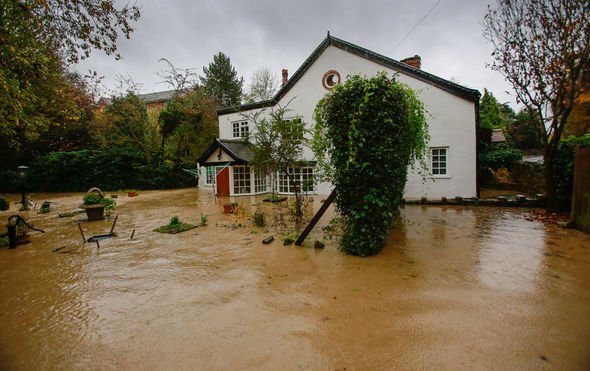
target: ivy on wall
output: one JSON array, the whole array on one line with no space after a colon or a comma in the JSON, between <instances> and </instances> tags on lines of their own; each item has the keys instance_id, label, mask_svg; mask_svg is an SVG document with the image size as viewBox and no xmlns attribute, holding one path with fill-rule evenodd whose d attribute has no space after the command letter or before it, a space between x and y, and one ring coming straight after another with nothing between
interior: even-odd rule
<instances>
[{"instance_id":1,"label":"ivy on wall","mask_svg":"<svg viewBox=\"0 0 590 371\"><path fill-rule=\"evenodd\" d=\"M335 185L337 209L345 219L345 230L340 243L341 250L352 255L367 256L378 254L383 247L394 218L398 214L407 178L408 167L420 162L425 169L425 159L428 137L423 105L412 90L395 79L382 73L374 77L349 76L346 82L338 85L318 103L315 113L316 122L312 146L318 160L319 169L325 180L329 180Z\"/></svg>"}]
</instances>

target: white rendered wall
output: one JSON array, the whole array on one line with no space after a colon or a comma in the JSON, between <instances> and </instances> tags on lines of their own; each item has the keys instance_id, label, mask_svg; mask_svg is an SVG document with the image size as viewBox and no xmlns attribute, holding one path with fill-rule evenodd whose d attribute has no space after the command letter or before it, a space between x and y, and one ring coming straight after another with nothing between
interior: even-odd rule
<instances>
[{"instance_id":1,"label":"white rendered wall","mask_svg":"<svg viewBox=\"0 0 590 371\"><path fill-rule=\"evenodd\" d=\"M289 108L294 116L301 115L311 130L313 126L313 115L316 104L327 92L321 84L324 73L332 69L338 71L343 79L348 75L358 74L372 76L383 70L397 75L399 80L414 89L425 106L431 140L428 146L435 147L447 147L447 175L443 177L428 177L424 179L417 171L410 170L404 196L408 198L418 198L424 196L432 198L463 196L461 197L476 197L476 144L475 121L475 103L456 96L432 85L347 52L330 45L281 100L279 104L283 106L292 99ZM224 139L233 139L232 122L244 119L240 112L219 116L219 138ZM332 185L326 183L318 185L317 194L329 194ZM303 160L314 160L313 152L306 148ZM255 110L244 113L254 114ZM249 127L251 132L256 128Z\"/></svg>"}]
</instances>

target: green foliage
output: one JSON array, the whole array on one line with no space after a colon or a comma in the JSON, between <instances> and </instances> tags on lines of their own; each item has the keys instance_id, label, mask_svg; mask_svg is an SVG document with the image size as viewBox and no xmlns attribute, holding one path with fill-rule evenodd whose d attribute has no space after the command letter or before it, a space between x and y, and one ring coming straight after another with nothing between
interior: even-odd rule
<instances>
[{"instance_id":1,"label":"green foliage","mask_svg":"<svg viewBox=\"0 0 590 371\"><path fill-rule=\"evenodd\" d=\"M536 116L531 114L529 110L523 109L517 113L513 122L508 127L508 132L515 147L522 150L529 150L540 149L542 148L541 139L538 137L535 120L537 120Z\"/></svg>"},{"instance_id":2,"label":"green foliage","mask_svg":"<svg viewBox=\"0 0 590 371\"><path fill-rule=\"evenodd\" d=\"M260 212L255 212L252 219L254 225L258 227L264 227L265 225L265 221L264 214Z\"/></svg>"},{"instance_id":3,"label":"green foliage","mask_svg":"<svg viewBox=\"0 0 590 371\"><path fill-rule=\"evenodd\" d=\"M424 166L428 137L423 105L411 89L383 73L371 78L364 78L357 75L351 76L343 83L336 86L316 107L316 123L314 140L319 142L313 146L317 158L322 158L329 167L329 175L336 191L336 205L345 221L345 230L339 245L344 252L361 256L375 255L383 248L386 237L401 203L409 166L418 161Z\"/></svg>"},{"instance_id":4,"label":"green foliage","mask_svg":"<svg viewBox=\"0 0 590 371\"><path fill-rule=\"evenodd\" d=\"M163 233L174 234L186 231L193 229L198 227L196 225L183 223L180 220L177 216L173 216L171 219L169 224L154 229L155 232Z\"/></svg>"},{"instance_id":5,"label":"green foliage","mask_svg":"<svg viewBox=\"0 0 590 371\"><path fill-rule=\"evenodd\" d=\"M590 133L579 137L571 136L560 142L552 161L554 185L555 186L557 203L555 206L559 209L567 210L571 207L572 194L576 152L576 146L586 147L590 146Z\"/></svg>"},{"instance_id":6,"label":"green foliage","mask_svg":"<svg viewBox=\"0 0 590 371\"><path fill-rule=\"evenodd\" d=\"M505 167L511 171L513 165L518 161L522 160L522 151L515 149L502 149L500 150L496 150L485 153L480 153L480 166L485 169L490 168L496 170L501 167Z\"/></svg>"},{"instance_id":7,"label":"green foliage","mask_svg":"<svg viewBox=\"0 0 590 371\"><path fill-rule=\"evenodd\" d=\"M200 221L201 226L206 226L208 222L208 215L204 214L203 214L201 212Z\"/></svg>"},{"instance_id":8,"label":"green foliage","mask_svg":"<svg viewBox=\"0 0 590 371\"><path fill-rule=\"evenodd\" d=\"M119 7L111 3L97 0L76 1L74 5L68 0L49 0L45 1L0 1L0 168L10 168L7 159L24 163L29 162L38 155L53 151L78 149L89 144L89 121L92 115L92 96L83 80L78 74L68 71L69 64L88 56L92 49L102 50L108 54L116 54L118 37L122 34L128 37L132 31L131 23L139 18L139 7Z\"/></svg>"},{"instance_id":9,"label":"green foliage","mask_svg":"<svg viewBox=\"0 0 590 371\"><path fill-rule=\"evenodd\" d=\"M3 198L1 196L0 199L0 211L8 210L9 208L9 202Z\"/></svg>"},{"instance_id":10,"label":"green foliage","mask_svg":"<svg viewBox=\"0 0 590 371\"><path fill-rule=\"evenodd\" d=\"M175 161L192 165L195 158L201 154L217 134L217 122L216 105L213 98L207 95L199 88L174 97L171 101L167 102L165 109L159 113L158 122L162 139L160 153L167 158Z\"/></svg>"},{"instance_id":11,"label":"green foliage","mask_svg":"<svg viewBox=\"0 0 590 371\"><path fill-rule=\"evenodd\" d=\"M204 76L200 78L202 86L207 93L217 98L221 107L227 107L240 104L242 97L242 89L244 82L244 77L239 77L236 69L232 66L230 58L220 51L214 56L213 60L207 67L203 67Z\"/></svg>"},{"instance_id":12,"label":"green foliage","mask_svg":"<svg viewBox=\"0 0 590 371\"><path fill-rule=\"evenodd\" d=\"M293 174L292 168L300 166L304 148L308 146L306 123L299 117L284 119L290 111L288 105L284 107L280 106L268 112L264 110L259 111L248 119L254 122L256 129L252 137L248 138L249 146L253 154L250 164L259 175L270 175L278 172L286 175L294 186L295 202L294 214L296 223L301 222L303 215L303 186Z\"/></svg>"},{"instance_id":13,"label":"green foliage","mask_svg":"<svg viewBox=\"0 0 590 371\"><path fill-rule=\"evenodd\" d=\"M95 205L101 203L101 200L104 198L94 193L89 193L91 194L86 194L83 198L83 204L86 205Z\"/></svg>"},{"instance_id":14,"label":"green foliage","mask_svg":"<svg viewBox=\"0 0 590 371\"><path fill-rule=\"evenodd\" d=\"M502 106L493 95L493 94L486 89L484 89L484 93L481 99L480 104L480 126L486 128L500 128L506 125L508 121L508 117L506 117L505 110Z\"/></svg>"},{"instance_id":15,"label":"green foliage","mask_svg":"<svg viewBox=\"0 0 590 371\"><path fill-rule=\"evenodd\" d=\"M92 187L111 190L124 189L159 189L185 187L194 185L194 179L182 171L179 165L173 164L159 164L155 162L146 162L142 150L137 146L127 144L110 148L102 151L88 150L65 152L57 152L44 156L39 157L31 166L29 188L39 191L59 191L63 192L78 191L85 191ZM0 170L0 177L5 175L9 182L0 182L1 191L20 191L20 182L14 170Z\"/></svg>"}]
</instances>

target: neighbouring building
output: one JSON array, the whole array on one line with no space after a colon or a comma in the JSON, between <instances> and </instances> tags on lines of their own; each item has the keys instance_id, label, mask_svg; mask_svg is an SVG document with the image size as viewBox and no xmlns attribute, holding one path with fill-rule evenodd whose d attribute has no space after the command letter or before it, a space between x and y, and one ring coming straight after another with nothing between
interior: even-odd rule
<instances>
[{"instance_id":1,"label":"neighbouring building","mask_svg":"<svg viewBox=\"0 0 590 371\"><path fill-rule=\"evenodd\" d=\"M423 175L410 168L404 197L408 198L429 197L434 198L459 196L464 197L473 197L477 195L476 167L476 130L480 93L476 90L465 87L426 72L421 69L421 58L417 56L398 61L328 35L290 79L287 72L283 70L283 86L271 100L233 107L228 107L218 110L219 122L219 136L198 160L201 173L200 186L209 188L218 195L250 195L270 192L272 181L279 193L293 193L293 186L286 175L278 174L274 177L260 177L247 165L253 156L243 139L248 133L256 130L252 123L243 117L277 105L285 106L289 102L290 116L285 119L300 117L312 127L314 110L319 100L337 84L348 76L356 74L372 76L382 71L397 75L398 79L416 91L425 106L430 137L429 160L429 174ZM302 185L314 176L314 153L306 148L302 160L303 165L292 170ZM305 192L327 195L333 187L328 182L306 186Z\"/></svg>"}]
</instances>

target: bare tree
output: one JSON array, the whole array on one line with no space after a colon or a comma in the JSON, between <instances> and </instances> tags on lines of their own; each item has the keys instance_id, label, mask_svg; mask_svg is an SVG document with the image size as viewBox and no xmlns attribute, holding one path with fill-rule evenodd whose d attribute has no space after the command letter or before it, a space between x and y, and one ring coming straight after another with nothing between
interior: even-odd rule
<instances>
[{"instance_id":1,"label":"bare tree","mask_svg":"<svg viewBox=\"0 0 590 371\"><path fill-rule=\"evenodd\" d=\"M111 95L116 96L123 96L132 94L137 96L143 85L143 84L135 81L129 74L125 75L121 74L117 74L115 77L116 83L115 89L111 91Z\"/></svg>"},{"instance_id":2,"label":"bare tree","mask_svg":"<svg viewBox=\"0 0 590 371\"><path fill-rule=\"evenodd\" d=\"M182 94L197 86L198 76L194 68L176 68L167 58L161 58L158 62L165 62L170 69L156 73L156 75L162 79L161 83L166 84L174 90L176 95Z\"/></svg>"},{"instance_id":3,"label":"bare tree","mask_svg":"<svg viewBox=\"0 0 590 371\"><path fill-rule=\"evenodd\" d=\"M531 120L544 149L546 190L550 208L556 206L553 172L553 159L566 123L580 90L581 79L585 70L590 69L590 2L586 0L498 0L497 8L489 8L484 20L484 35L494 47L492 69L500 72L513 86L518 102L524 104L530 112L537 116L537 120Z\"/></svg>"},{"instance_id":4,"label":"bare tree","mask_svg":"<svg viewBox=\"0 0 590 371\"><path fill-rule=\"evenodd\" d=\"M249 90L245 97L247 103L252 103L260 101L270 100L275 94L278 89L279 84L277 76L272 73L270 67L262 67L254 72L249 86Z\"/></svg>"}]
</instances>

